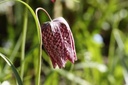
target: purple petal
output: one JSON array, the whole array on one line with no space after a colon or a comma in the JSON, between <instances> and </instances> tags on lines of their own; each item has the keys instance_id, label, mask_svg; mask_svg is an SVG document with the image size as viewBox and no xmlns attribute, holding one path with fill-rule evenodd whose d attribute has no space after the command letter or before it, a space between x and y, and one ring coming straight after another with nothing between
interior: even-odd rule
<instances>
[{"instance_id":1,"label":"purple petal","mask_svg":"<svg viewBox=\"0 0 128 85\"><path fill-rule=\"evenodd\" d=\"M65 67L66 61L69 60L73 63L77 60L75 48L74 44L74 40L72 34L72 33L68 24L65 19L64 19L61 17L59 18L52 20L54 21L48 22L42 25L42 40L44 45L44 49L45 48L47 52L50 57L51 60L54 68L56 67L57 64L59 67L60 68Z\"/></svg>"}]
</instances>

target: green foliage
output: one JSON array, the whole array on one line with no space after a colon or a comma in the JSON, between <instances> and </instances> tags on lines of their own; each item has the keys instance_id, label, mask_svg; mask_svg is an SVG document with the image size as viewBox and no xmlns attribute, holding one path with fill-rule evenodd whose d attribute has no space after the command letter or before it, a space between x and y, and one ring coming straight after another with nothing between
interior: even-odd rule
<instances>
[{"instance_id":1,"label":"green foliage","mask_svg":"<svg viewBox=\"0 0 128 85\"><path fill-rule=\"evenodd\" d=\"M25 10L24 12L26 6L20 3L16 2L11 2L8 0L8 4L9 3L13 5L9 6L1 1L0 2L0 53L5 54L14 65L20 74L22 68L23 71L23 85L31 85L34 83L40 82L40 85L123 85L128 84L127 77L128 79L128 33L127 35L128 27L127 25L128 21L128 5L127 7L128 1L126 0L56 0L55 4L48 0L31 0L27 5L31 7L33 10L28 11L24 16ZM78 60L73 64L67 61L66 67L62 69L53 69L51 62L47 54L43 48L42 52L42 56L41 60L38 60L40 55L39 48L40 50L39 42L40 44L40 33L38 29L37 22L34 21L36 17L33 18L32 14L35 9L40 6L47 10L51 16L55 17L60 15L57 14L62 14L62 16L68 21L74 36L77 55ZM0 83L5 81L9 81L12 85L16 85L16 82L11 70L5 62L0 58ZM28 20L27 23L27 28L26 36L26 41L23 42L23 34L22 32L25 27L24 19L26 15ZM48 21L48 17L42 12L39 12L39 18L42 23ZM42 61L41 68L41 73L39 78L39 69L40 64L39 61ZM3 6L10 10L4 10L4 13L1 9ZM24 55L23 61L21 61L21 56ZM23 48L23 44L25 44L25 48ZM22 67L23 62L24 66ZM40 81L38 81L40 77ZM7 18L3 17L6 16Z\"/></svg>"}]
</instances>

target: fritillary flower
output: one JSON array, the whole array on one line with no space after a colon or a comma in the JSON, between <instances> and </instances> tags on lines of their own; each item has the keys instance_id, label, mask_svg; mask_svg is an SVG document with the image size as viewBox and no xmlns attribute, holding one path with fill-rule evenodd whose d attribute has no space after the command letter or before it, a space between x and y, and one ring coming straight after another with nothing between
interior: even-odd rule
<instances>
[{"instance_id":1,"label":"fritillary flower","mask_svg":"<svg viewBox=\"0 0 128 85\"><path fill-rule=\"evenodd\" d=\"M75 49L73 36L69 26L67 22L64 18L60 17L58 18L57 18L51 21L52 22L48 22L44 23L41 27L42 31L42 39L44 47L50 57L51 60L54 68L55 68L58 64L59 68L65 67L65 65L67 61L68 60L69 60L73 63L77 60L76 53Z\"/></svg>"},{"instance_id":2,"label":"fritillary flower","mask_svg":"<svg viewBox=\"0 0 128 85\"><path fill-rule=\"evenodd\" d=\"M72 62L73 63L77 60L75 48L73 36L69 26L67 22L64 18L60 17L52 20L51 18L45 9L39 7L39 8L36 9L36 16L39 9L40 10L41 10L45 12L51 21L47 22L44 23L41 27L42 36L42 40L44 48L49 56L50 56L50 58L52 62L54 69L57 66L59 66L59 68L65 67L65 65L67 61L68 60Z\"/></svg>"}]
</instances>

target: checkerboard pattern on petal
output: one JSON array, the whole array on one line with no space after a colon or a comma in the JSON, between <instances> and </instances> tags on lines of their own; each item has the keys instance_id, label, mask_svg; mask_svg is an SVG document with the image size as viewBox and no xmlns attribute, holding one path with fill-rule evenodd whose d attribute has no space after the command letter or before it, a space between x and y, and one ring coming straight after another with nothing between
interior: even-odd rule
<instances>
[{"instance_id":1,"label":"checkerboard pattern on petal","mask_svg":"<svg viewBox=\"0 0 128 85\"><path fill-rule=\"evenodd\" d=\"M59 68L65 67L65 65L67 61L68 60L69 60L73 63L77 60L75 48L73 36L69 26L67 22L64 18L60 17L53 20L54 21L44 23L41 27L42 31L42 41L45 49L50 57L51 60L54 68L55 68L58 64Z\"/></svg>"}]
</instances>

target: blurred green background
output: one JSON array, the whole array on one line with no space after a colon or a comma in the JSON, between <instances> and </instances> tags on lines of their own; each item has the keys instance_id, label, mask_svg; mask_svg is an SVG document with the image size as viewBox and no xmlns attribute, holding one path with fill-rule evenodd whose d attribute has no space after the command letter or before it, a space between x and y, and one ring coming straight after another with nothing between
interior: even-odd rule
<instances>
[{"instance_id":1,"label":"blurred green background","mask_svg":"<svg viewBox=\"0 0 128 85\"><path fill-rule=\"evenodd\" d=\"M53 19L61 16L65 18L69 24L73 33L77 55L78 60L73 64L68 61L65 68L61 69L53 69L50 59L47 55L45 51L42 50L43 57L42 55L41 77L41 85L127 85L128 83L128 37L127 39L128 33L128 0L56 0L55 4L49 0L29 0L28 4L31 6L34 11L38 7L42 7L47 10L50 15ZM6 55L13 63L16 68L20 73L21 63L21 48L22 38L23 26L24 18L23 20L24 14L25 6L20 3L11 1L4 3L0 4L0 52ZM28 19L26 39L25 48L25 60L22 62L25 62L25 67L24 72L25 70L23 81L24 85L35 85L35 80L37 69L36 70L37 65L38 51L38 38L37 34L36 25L31 13L28 10ZM0 60L0 83L4 85L3 82L7 81L11 84L8 85L16 85L16 80L12 71L1 58ZM42 24L49 20L45 13L40 11L39 14L40 23Z\"/></svg>"}]
</instances>

